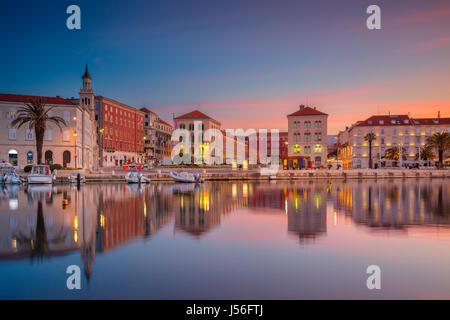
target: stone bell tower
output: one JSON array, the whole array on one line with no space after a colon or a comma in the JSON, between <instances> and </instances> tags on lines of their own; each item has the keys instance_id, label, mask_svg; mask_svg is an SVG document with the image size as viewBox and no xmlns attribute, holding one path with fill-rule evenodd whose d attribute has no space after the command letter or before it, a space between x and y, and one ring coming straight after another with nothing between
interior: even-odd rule
<instances>
[{"instance_id":1,"label":"stone bell tower","mask_svg":"<svg viewBox=\"0 0 450 320\"><path fill-rule=\"evenodd\" d=\"M95 98L94 93L91 87L91 81L92 79L88 71L88 66L86 62L86 66L85 71L82 77L83 86L80 90L79 94L80 100L80 106L91 114L91 118L95 116L94 108Z\"/></svg>"}]
</instances>

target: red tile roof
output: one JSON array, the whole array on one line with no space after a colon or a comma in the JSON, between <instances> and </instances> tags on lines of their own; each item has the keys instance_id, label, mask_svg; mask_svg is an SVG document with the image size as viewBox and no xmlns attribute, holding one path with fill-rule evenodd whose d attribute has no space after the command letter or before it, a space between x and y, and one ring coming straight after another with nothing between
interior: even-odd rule
<instances>
[{"instance_id":1,"label":"red tile roof","mask_svg":"<svg viewBox=\"0 0 450 320\"><path fill-rule=\"evenodd\" d=\"M450 124L450 118L446 117L448 118L412 118L412 120L413 124L418 125L440 124Z\"/></svg>"},{"instance_id":2,"label":"red tile roof","mask_svg":"<svg viewBox=\"0 0 450 320\"><path fill-rule=\"evenodd\" d=\"M305 106L300 106L300 110L288 115L288 117L291 116L301 116L318 115L326 115L328 114L319 111L314 108L309 107Z\"/></svg>"},{"instance_id":3,"label":"red tile roof","mask_svg":"<svg viewBox=\"0 0 450 320\"><path fill-rule=\"evenodd\" d=\"M161 119L159 119L159 122L165 125L169 126L173 128L174 127L165 121Z\"/></svg>"},{"instance_id":4,"label":"red tile roof","mask_svg":"<svg viewBox=\"0 0 450 320\"><path fill-rule=\"evenodd\" d=\"M195 110L193 111L188 113L177 117L174 119L209 119L219 123L218 121L197 110Z\"/></svg>"},{"instance_id":5,"label":"red tile roof","mask_svg":"<svg viewBox=\"0 0 450 320\"><path fill-rule=\"evenodd\" d=\"M369 118L356 124L355 127L360 126L391 126L395 125L397 126L423 125L450 124L450 118L412 118L407 115L376 115Z\"/></svg>"},{"instance_id":6,"label":"red tile roof","mask_svg":"<svg viewBox=\"0 0 450 320\"><path fill-rule=\"evenodd\" d=\"M144 107L138 110L148 113L150 113L152 112L148 109Z\"/></svg>"},{"instance_id":7,"label":"red tile roof","mask_svg":"<svg viewBox=\"0 0 450 320\"><path fill-rule=\"evenodd\" d=\"M52 104L57 104L76 105L72 101L59 97L34 96L30 95L8 94L7 94L0 94L0 101L21 102L29 103L29 99L37 100L41 99L43 103Z\"/></svg>"}]
</instances>

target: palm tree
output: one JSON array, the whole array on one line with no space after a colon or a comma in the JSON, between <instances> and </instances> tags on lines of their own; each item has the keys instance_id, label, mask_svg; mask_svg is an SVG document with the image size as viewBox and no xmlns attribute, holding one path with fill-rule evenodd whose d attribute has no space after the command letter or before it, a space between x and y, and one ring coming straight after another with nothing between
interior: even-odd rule
<instances>
[{"instance_id":1,"label":"palm tree","mask_svg":"<svg viewBox=\"0 0 450 320\"><path fill-rule=\"evenodd\" d=\"M49 111L53 109L52 107L46 109L44 104L41 99L37 100L29 99L29 103L26 104L18 110L16 118L10 123L13 127L17 126L17 128L27 125L30 130L34 129L36 142L37 160L37 164L42 164L42 153L44 137L47 126L47 121L55 124L61 129L61 125L66 126L66 122L63 118L56 116L49 116Z\"/></svg>"},{"instance_id":2,"label":"palm tree","mask_svg":"<svg viewBox=\"0 0 450 320\"><path fill-rule=\"evenodd\" d=\"M429 146L424 146L420 151L420 159L423 160L431 160L435 158L436 156L434 152L433 153L433 148L432 148ZM419 153L417 153L415 157L415 160L419 160Z\"/></svg>"},{"instance_id":3,"label":"palm tree","mask_svg":"<svg viewBox=\"0 0 450 320\"><path fill-rule=\"evenodd\" d=\"M439 150L438 151L439 167L442 168L443 166L443 157L444 153L448 150L450 150L450 134L447 132L442 131L437 133L436 133L431 136L427 138L426 145L428 147Z\"/></svg>"},{"instance_id":4,"label":"palm tree","mask_svg":"<svg viewBox=\"0 0 450 320\"><path fill-rule=\"evenodd\" d=\"M372 155L372 142L376 140L376 136L375 133L371 132L369 132L364 136L364 140L368 142L369 144L369 168L372 168L373 164Z\"/></svg>"},{"instance_id":5,"label":"palm tree","mask_svg":"<svg viewBox=\"0 0 450 320\"><path fill-rule=\"evenodd\" d=\"M391 160L395 160L395 161L399 160L399 156L400 150L398 147L391 147L385 151L384 158ZM406 150L403 146L401 150L402 152L402 159L405 160L406 160Z\"/></svg>"}]
</instances>

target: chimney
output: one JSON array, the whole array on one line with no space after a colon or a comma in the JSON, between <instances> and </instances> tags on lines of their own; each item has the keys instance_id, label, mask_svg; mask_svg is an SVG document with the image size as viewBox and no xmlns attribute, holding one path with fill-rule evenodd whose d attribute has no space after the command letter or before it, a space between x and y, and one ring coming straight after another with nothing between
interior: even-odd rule
<instances>
[{"instance_id":1,"label":"chimney","mask_svg":"<svg viewBox=\"0 0 450 320\"><path fill-rule=\"evenodd\" d=\"M314 107L314 110L316 110L316 107Z\"/></svg>"},{"instance_id":2,"label":"chimney","mask_svg":"<svg viewBox=\"0 0 450 320\"><path fill-rule=\"evenodd\" d=\"M304 110L305 106L303 104L299 106L300 110Z\"/></svg>"},{"instance_id":3,"label":"chimney","mask_svg":"<svg viewBox=\"0 0 450 320\"><path fill-rule=\"evenodd\" d=\"M438 111L438 119L440 119L440 111Z\"/></svg>"}]
</instances>

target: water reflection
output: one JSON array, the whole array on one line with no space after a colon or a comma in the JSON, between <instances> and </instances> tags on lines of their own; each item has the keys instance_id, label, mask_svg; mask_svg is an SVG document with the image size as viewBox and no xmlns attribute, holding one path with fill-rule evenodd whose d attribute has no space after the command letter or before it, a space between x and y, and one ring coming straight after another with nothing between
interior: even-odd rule
<instances>
[{"instance_id":1,"label":"water reflection","mask_svg":"<svg viewBox=\"0 0 450 320\"><path fill-rule=\"evenodd\" d=\"M21 259L42 262L54 256L59 256L78 251L84 266L84 272L87 279L91 277L96 256L137 239L148 240L166 226L173 227L174 232L200 239L226 222L222 220L233 214L251 214L255 223L266 215L276 215L285 219L285 232L305 243L326 236L330 226L351 221L357 225L365 226L369 230L406 230L410 227L435 228L449 230L450 214L449 186L443 180L420 180L422 181L326 182L309 183L301 182L254 183L249 182L190 184L153 184L146 186L115 184L75 186L0 186L0 260Z\"/></svg>"}]
</instances>

